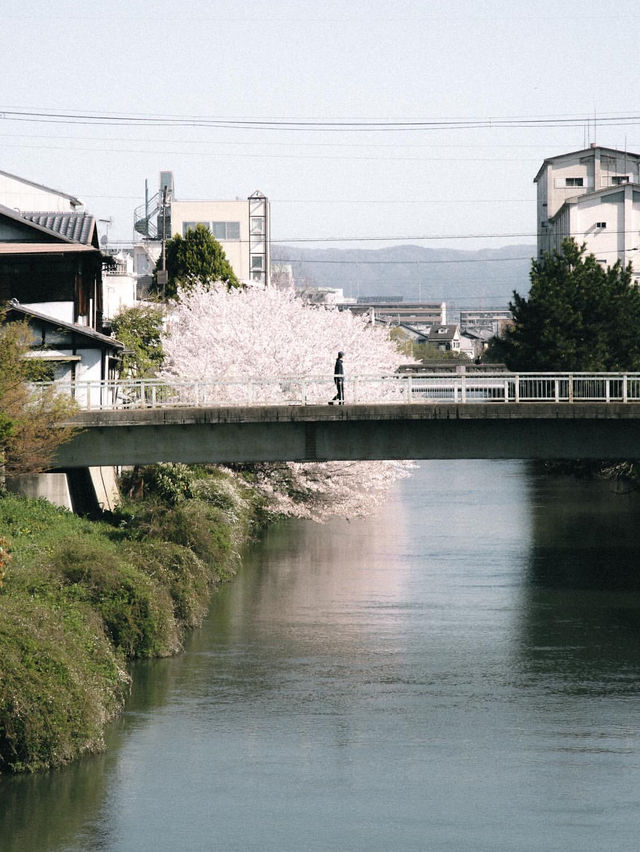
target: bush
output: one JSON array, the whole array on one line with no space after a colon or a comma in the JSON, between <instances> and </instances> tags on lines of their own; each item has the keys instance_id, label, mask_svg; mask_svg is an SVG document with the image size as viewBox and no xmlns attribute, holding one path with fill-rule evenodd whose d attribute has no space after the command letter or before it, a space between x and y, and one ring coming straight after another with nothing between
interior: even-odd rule
<instances>
[{"instance_id":1,"label":"bush","mask_svg":"<svg viewBox=\"0 0 640 852\"><path fill-rule=\"evenodd\" d=\"M144 572L167 589L172 599L174 616L181 631L198 626L206 613L213 583L211 573L201 559L189 548L171 542L147 540L143 542L129 542L126 546L127 558L138 570Z\"/></svg>"},{"instance_id":2,"label":"bush","mask_svg":"<svg viewBox=\"0 0 640 852\"><path fill-rule=\"evenodd\" d=\"M205 563L209 570L225 576L230 576L223 564L228 559L231 549L231 534L224 515L217 507L198 500L187 500L173 507L157 502L148 502L127 504L122 508L129 516L127 531L130 536L140 541L152 540L157 541L169 541L189 549Z\"/></svg>"},{"instance_id":3,"label":"bush","mask_svg":"<svg viewBox=\"0 0 640 852\"><path fill-rule=\"evenodd\" d=\"M128 679L102 629L101 625L88 608L81 605L55 607L32 598L5 595L1 597L0 617L0 771L32 770L64 764L82 752L98 750L103 746L103 725L121 709Z\"/></svg>"},{"instance_id":4,"label":"bush","mask_svg":"<svg viewBox=\"0 0 640 852\"><path fill-rule=\"evenodd\" d=\"M129 564L121 554L117 553L110 542L97 542L84 538L77 538L59 546L51 555L51 568L59 573L75 599L89 602L103 618L105 630L116 648L130 658L140 657L169 656L179 648L178 632L173 615L173 606L167 590L158 582Z\"/></svg>"},{"instance_id":5,"label":"bush","mask_svg":"<svg viewBox=\"0 0 640 852\"><path fill-rule=\"evenodd\" d=\"M123 667L127 659L167 655L179 650L182 632L199 624L204 617L214 584L232 574L235 564L232 550L246 532L256 509L249 489L218 470L171 465L145 475L153 484L153 499L127 501L108 523L83 520L42 500L30 500L10 494L0 494L0 764L0 772L32 770L63 764L84 752L101 749L104 724L120 710L129 678ZM203 499L190 499L190 493L199 493Z\"/></svg>"}]
</instances>

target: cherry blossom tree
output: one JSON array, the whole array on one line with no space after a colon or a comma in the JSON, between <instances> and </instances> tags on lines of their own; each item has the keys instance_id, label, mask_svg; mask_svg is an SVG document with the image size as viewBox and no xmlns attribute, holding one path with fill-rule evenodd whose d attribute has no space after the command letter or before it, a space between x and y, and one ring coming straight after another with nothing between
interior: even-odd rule
<instances>
[{"instance_id":1,"label":"cherry blossom tree","mask_svg":"<svg viewBox=\"0 0 640 852\"><path fill-rule=\"evenodd\" d=\"M166 378L217 383L206 389L209 403L276 402L300 401L322 403L334 395L333 370L337 352L344 351L346 401L367 401L367 389L372 389L369 398L390 398L397 392L393 378L396 368L407 359L390 338L387 328L372 325L368 318L330 308L305 304L292 291L250 288L234 291L221 286L211 289L199 285L192 290L182 290L168 317L167 332L163 345L167 358Z\"/></svg>"},{"instance_id":2,"label":"cherry blossom tree","mask_svg":"<svg viewBox=\"0 0 640 852\"><path fill-rule=\"evenodd\" d=\"M166 358L163 376L169 384L184 385L187 396L194 382L208 383L206 403L215 404L303 401L309 403L326 403L334 393L333 370L337 351L345 352L346 402L357 391L365 401L369 382L376 382L376 400L383 394L392 399L398 392L392 378L398 366L408 360L391 339L387 329L372 325L367 318L323 306L308 306L291 291L250 288L232 291L221 285L209 289L199 285L181 292L169 311L163 345ZM334 513L346 517L367 514L377 506L396 479L407 475L412 463L392 461L265 464L252 466L253 481L266 497L271 510L275 513L321 520ZM382 375L386 384L380 389Z\"/></svg>"}]
</instances>

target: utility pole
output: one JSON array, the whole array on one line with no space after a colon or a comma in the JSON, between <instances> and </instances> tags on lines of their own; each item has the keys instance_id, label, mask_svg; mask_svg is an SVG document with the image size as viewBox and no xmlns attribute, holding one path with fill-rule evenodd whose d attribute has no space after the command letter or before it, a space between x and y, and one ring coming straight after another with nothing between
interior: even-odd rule
<instances>
[{"instance_id":1,"label":"utility pole","mask_svg":"<svg viewBox=\"0 0 640 852\"><path fill-rule=\"evenodd\" d=\"M166 184L162 189L161 210L162 236L161 234L161 268L157 275L158 284L162 287L162 297L164 302L166 295L166 288L168 277L166 269L166 212L167 190Z\"/></svg>"}]
</instances>

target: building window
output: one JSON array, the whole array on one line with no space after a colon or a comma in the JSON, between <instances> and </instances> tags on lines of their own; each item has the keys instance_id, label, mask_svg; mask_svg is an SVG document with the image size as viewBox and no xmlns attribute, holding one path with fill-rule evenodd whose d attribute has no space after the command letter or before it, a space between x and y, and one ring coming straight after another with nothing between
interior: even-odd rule
<instances>
[{"instance_id":1,"label":"building window","mask_svg":"<svg viewBox=\"0 0 640 852\"><path fill-rule=\"evenodd\" d=\"M581 177L569 177L565 179L565 187L582 187L584 184L584 179Z\"/></svg>"},{"instance_id":2,"label":"building window","mask_svg":"<svg viewBox=\"0 0 640 852\"><path fill-rule=\"evenodd\" d=\"M212 222L211 224L214 237L221 240L240 240L240 222Z\"/></svg>"},{"instance_id":3,"label":"building window","mask_svg":"<svg viewBox=\"0 0 640 852\"><path fill-rule=\"evenodd\" d=\"M192 222L184 222L182 228L183 233L183 237L186 237L187 232L190 230L195 230L197 226L204 226L208 230L210 230L210 223L203 221L194 221Z\"/></svg>"},{"instance_id":4,"label":"building window","mask_svg":"<svg viewBox=\"0 0 640 852\"><path fill-rule=\"evenodd\" d=\"M260 255L255 255L251 257L251 270L264 270L264 257Z\"/></svg>"},{"instance_id":5,"label":"building window","mask_svg":"<svg viewBox=\"0 0 640 852\"><path fill-rule=\"evenodd\" d=\"M604 221L600 221L602 222L596 222L595 228L602 230L607 228L607 223Z\"/></svg>"},{"instance_id":6,"label":"building window","mask_svg":"<svg viewBox=\"0 0 640 852\"><path fill-rule=\"evenodd\" d=\"M611 176L611 185L621 185L629 183L629 178L628 174L623 176Z\"/></svg>"},{"instance_id":7,"label":"building window","mask_svg":"<svg viewBox=\"0 0 640 852\"><path fill-rule=\"evenodd\" d=\"M251 217L250 230L251 228L251 234L255 234L260 235L264 234L264 217Z\"/></svg>"}]
</instances>

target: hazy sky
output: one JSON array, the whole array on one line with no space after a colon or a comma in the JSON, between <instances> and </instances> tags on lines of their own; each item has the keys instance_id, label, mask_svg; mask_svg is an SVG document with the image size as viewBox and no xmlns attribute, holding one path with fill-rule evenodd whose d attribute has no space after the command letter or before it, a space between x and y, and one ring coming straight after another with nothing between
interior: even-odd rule
<instances>
[{"instance_id":1,"label":"hazy sky","mask_svg":"<svg viewBox=\"0 0 640 852\"><path fill-rule=\"evenodd\" d=\"M640 81L638 55L640 8L635 0L607 3L600 0L484 0L324 0L274 0L270 2L202 0L103 0L98 4L71 0L2 0L3 43L0 107L1 169L78 196L97 217L111 220L110 239L131 240L134 207L144 201L144 179L155 192L160 170L173 170L177 197L183 200L244 198L257 188L271 198L273 241L312 246L307 240L334 240L320 245L380 247L394 241L463 248L535 242L534 177L544 157L579 149L595 139L604 145L640 152ZM211 126L213 121L236 120L237 127ZM282 125L287 121L313 122L295 129Z\"/></svg>"}]
</instances>

